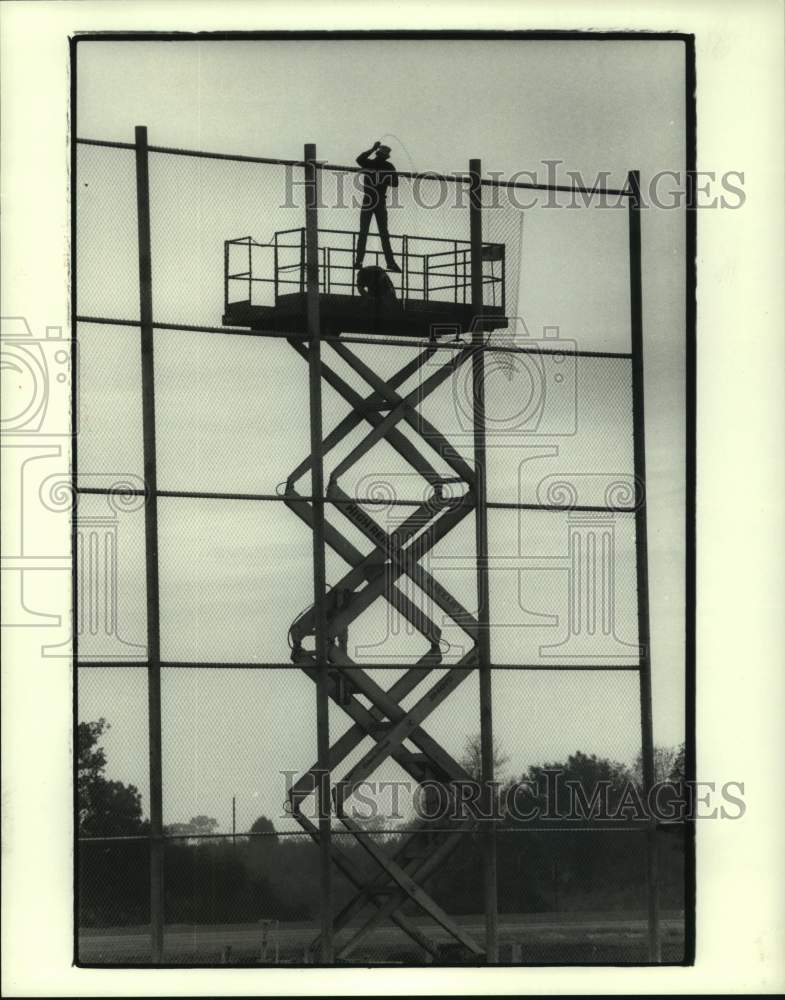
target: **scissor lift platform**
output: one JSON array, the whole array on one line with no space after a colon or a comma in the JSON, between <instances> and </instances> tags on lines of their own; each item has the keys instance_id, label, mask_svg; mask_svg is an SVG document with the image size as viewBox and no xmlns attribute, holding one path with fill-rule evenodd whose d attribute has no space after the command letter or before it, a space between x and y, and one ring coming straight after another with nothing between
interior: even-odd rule
<instances>
[{"instance_id":1,"label":"scissor lift platform","mask_svg":"<svg viewBox=\"0 0 785 1000\"><path fill-rule=\"evenodd\" d=\"M401 272L387 272L389 295L362 294L357 284L358 271L355 267L357 232L319 229L320 320L326 331L424 338L461 336L476 327L471 301L470 242L462 240L393 235L392 239ZM277 232L269 243L257 243L251 236L225 242L225 284L224 325L296 333L308 328L305 264L305 230L300 229ZM505 246L487 242L483 246L483 331L508 327L505 311ZM365 265L379 268L384 261L382 250L371 248L365 253Z\"/></svg>"},{"instance_id":2,"label":"scissor lift platform","mask_svg":"<svg viewBox=\"0 0 785 1000\"><path fill-rule=\"evenodd\" d=\"M364 333L414 337L453 336L468 332L472 327L473 311L469 305L411 299L405 301L373 299L369 297L321 293L320 298L320 318L324 327L340 332ZM275 305L253 305L247 300L228 304L222 321L224 325L297 332L306 328L306 292L282 294ZM507 319L500 306L486 306L483 311L482 328L487 331L507 327Z\"/></svg>"}]
</instances>

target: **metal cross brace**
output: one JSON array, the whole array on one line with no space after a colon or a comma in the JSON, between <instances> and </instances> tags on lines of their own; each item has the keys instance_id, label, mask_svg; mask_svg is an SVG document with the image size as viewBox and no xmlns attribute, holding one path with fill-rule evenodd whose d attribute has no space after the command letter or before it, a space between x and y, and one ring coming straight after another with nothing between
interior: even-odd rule
<instances>
[{"instance_id":1,"label":"metal cross brace","mask_svg":"<svg viewBox=\"0 0 785 1000\"><path fill-rule=\"evenodd\" d=\"M426 348L386 381L344 344L331 340L333 351L372 389L365 398L323 360L319 375L349 403L351 410L322 441L323 455L332 450L365 420L372 429L332 470L325 496L374 547L365 555L332 522L325 521L325 541L349 566L348 572L326 593L325 604L329 650L328 695L354 723L329 749L328 771L333 772L368 736L375 742L332 789L336 815L381 870L364 884L348 854L332 842L331 859L359 890L334 918L333 928L340 932L370 904L376 910L340 949L339 957L347 957L381 920L392 919L418 946L435 955L439 947L403 912L403 904L413 901L475 957L485 953L478 943L429 896L423 884L442 866L474 823L465 816L453 817L451 825L436 832L423 820L389 852L347 812L346 803L356 789L389 757L417 782L436 780L456 802L454 783L471 781L471 777L442 746L422 729L422 723L477 667L478 620L422 566L421 559L474 509L475 472L441 433L416 408L473 355L471 347L450 356L403 396L398 390L432 359L436 348ZM339 478L384 440L435 490L392 532L388 532L339 486ZM346 652L347 628L380 597L385 600L429 642L429 651L385 691ZM472 648L408 709L401 702L442 662L441 628L397 584L405 576L473 641ZM315 635L317 615L312 607L291 625L292 659L315 681L319 664L303 643ZM303 813L303 804L325 778L317 762L297 780L288 794L292 813L303 828L318 840L318 827ZM467 492L456 500L443 500L441 488L446 479L398 426L404 421L453 470L449 482L464 482ZM295 483L312 468L310 456L297 466L287 480L284 501L303 522L313 529L315 499L302 496ZM307 360L307 346L293 339L289 342Z\"/></svg>"}]
</instances>

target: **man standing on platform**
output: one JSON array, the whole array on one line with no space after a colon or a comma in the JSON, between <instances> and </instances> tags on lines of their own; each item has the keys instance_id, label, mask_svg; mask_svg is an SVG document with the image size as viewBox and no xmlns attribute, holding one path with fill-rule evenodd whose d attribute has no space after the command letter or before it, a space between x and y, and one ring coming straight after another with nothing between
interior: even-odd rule
<instances>
[{"instance_id":1,"label":"man standing on platform","mask_svg":"<svg viewBox=\"0 0 785 1000\"><path fill-rule=\"evenodd\" d=\"M398 176L394 166L389 160L391 149L377 140L372 147L358 156L356 162L367 171L363 175L363 202L360 214L360 228L354 265L357 269L362 266L371 219L375 216L388 271L400 272L392 251L388 227L386 199L387 189L398 185Z\"/></svg>"}]
</instances>

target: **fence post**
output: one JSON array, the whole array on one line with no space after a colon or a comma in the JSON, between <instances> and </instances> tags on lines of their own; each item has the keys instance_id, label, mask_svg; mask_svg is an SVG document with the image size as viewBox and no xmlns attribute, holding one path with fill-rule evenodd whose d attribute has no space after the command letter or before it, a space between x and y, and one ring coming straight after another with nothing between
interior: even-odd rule
<instances>
[{"instance_id":1,"label":"fence post","mask_svg":"<svg viewBox=\"0 0 785 1000\"><path fill-rule=\"evenodd\" d=\"M305 228L300 228L300 266L299 270L300 274L300 294L304 293L305 289L305 272L306 266L305 235Z\"/></svg>"},{"instance_id":2,"label":"fence post","mask_svg":"<svg viewBox=\"0 0 785 1000\"><path fill-rule=\"evenodd\" d=\"M402 308L406 308L408 298L409 282L409 268L408 245L408 235L403 235L402 240L403 273L402 276Z\"/></svg>"},{"instance_id":3,"label":"fence post","mask_svg":"<svg viewBox=\"0 0 785 1000\"><path fill-rule=\"evenodd\" d=\"M279 268L278 232L276 233L274 237L274 306L278 304L279 286L278 276Z\"/></svg>"},{"instance_id":4,"label":"fence post","mask_svg":"<svg viewBox=\"0 0 785 1000\"><path fill-rule=\"evenodd\" d=\"M164 869L163 860L161 699L157 498L156 440L155 418L150 210L147 128L143 126L135 126L135 141L138 235L142 380L143 454L146 493L145 498L145 541L148 666L148 720L150 799L150 913L152 962L163 962L164 924Z\"/></svg>"},{"instance_id":5,"label":"fence post","mask_svg":"<svg viewBox=\"0 0 785 1000\"><path fill-rule=\"evenodd\" d=\"M644 383L642 332L642 283L641 260L640 187L639 171L631 171L628 175L629 200L628 205L630 276L633 430L634 469L636 485L635 527L636 545L637 620L639 658L643 789L647 799L655 781L651 677L646 494ZM649 961L661 962L661 947L659 901L659 883L656 824L650 818L650 827L646 834L646 848Z\"/></svg>"},{"instance_id":6,"label":"fence post","mask_svg":"<svg viewBox=\"0 0 785 1000\"><path fill-rule=\"evenodd\" d=\"M328 648L325 598L326 590L324 493L320 342L319 267L316 147L313 143L304 146L306 208L307 330L309 338L310 441L312 457L313 558L315 619L315 654L317 675L316 712L319 781L317 791L320 861L321 959L324 964L333 963L332 882L329 750Z\"/></svg>"},{"instance_id":7,"label":"fence post","mask_svg":"<svg viewBox=\"0 0 785 1000\"><path fill-rule=\"evenodd\" d=\"M229 273L230 257L229 240L224 241L224 315L228 314L229 292Z\"/></svg>"},{"instance_id":8,"label":"fence post","mask_svg":"<svg viewBox=\"0 0 785 1000\"><path fill-rule=\"evenodd\" d=\"M501 270L501 305L502 313L506 315L506 248L502 247Z\"/></svg>"},{"instance_id":9,"label":"fence post","mask_svg":"<svg viewBox=\"0 0 785 1000\"><path fill-rule=\"evenodd\" d=\"M470 181L470 226L473 365L473 428L475 475L475 523L477 579L481 763L482 798L485 827L482 839L486 936L486 960L489 964L498 963L497 865L495 824L492 817L495 805L492 715L492 689L490 647L489 588L485 418L483 302L482 223L481 160L472 158L469 165Z\"/></svg>"}]
</instances>

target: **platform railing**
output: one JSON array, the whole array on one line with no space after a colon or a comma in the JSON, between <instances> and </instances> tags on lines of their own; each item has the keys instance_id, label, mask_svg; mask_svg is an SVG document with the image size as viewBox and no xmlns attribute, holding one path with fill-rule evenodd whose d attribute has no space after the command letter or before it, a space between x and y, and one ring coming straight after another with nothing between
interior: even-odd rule
<instances>
[{"instance_id":1,"label":"platform railing","mask_svg":"<svg viewBox=\"0 0 785 1000\"><path fill-rule=\"evenodd\" d=\"M234 302L275 305L287 294L305 294L305 229L298 228L276 232L269 243L261 243L248 236L224 241L224 285L226 310ZM410 301L441 302L466 305L470 302L471 277L470 242L439 237L422 237L390 234L394 254L401 267L400 273L387 272L403 309ZM355 264L358 233L350 230L320 229L319 286L321 294L358 295ZM504 313L506 299L505 246L498 243L484 243L483 248L483 294L485 305L495 307ZM384 267L385 259L379 234L369 234L363 265ZM265 287L272 293L266 303L255 302L254 291ZM423 245L445 245L445 249L426 252ZM236 294L239 285L242 290L241 297Z\"/></svg>"}]
</instances>

